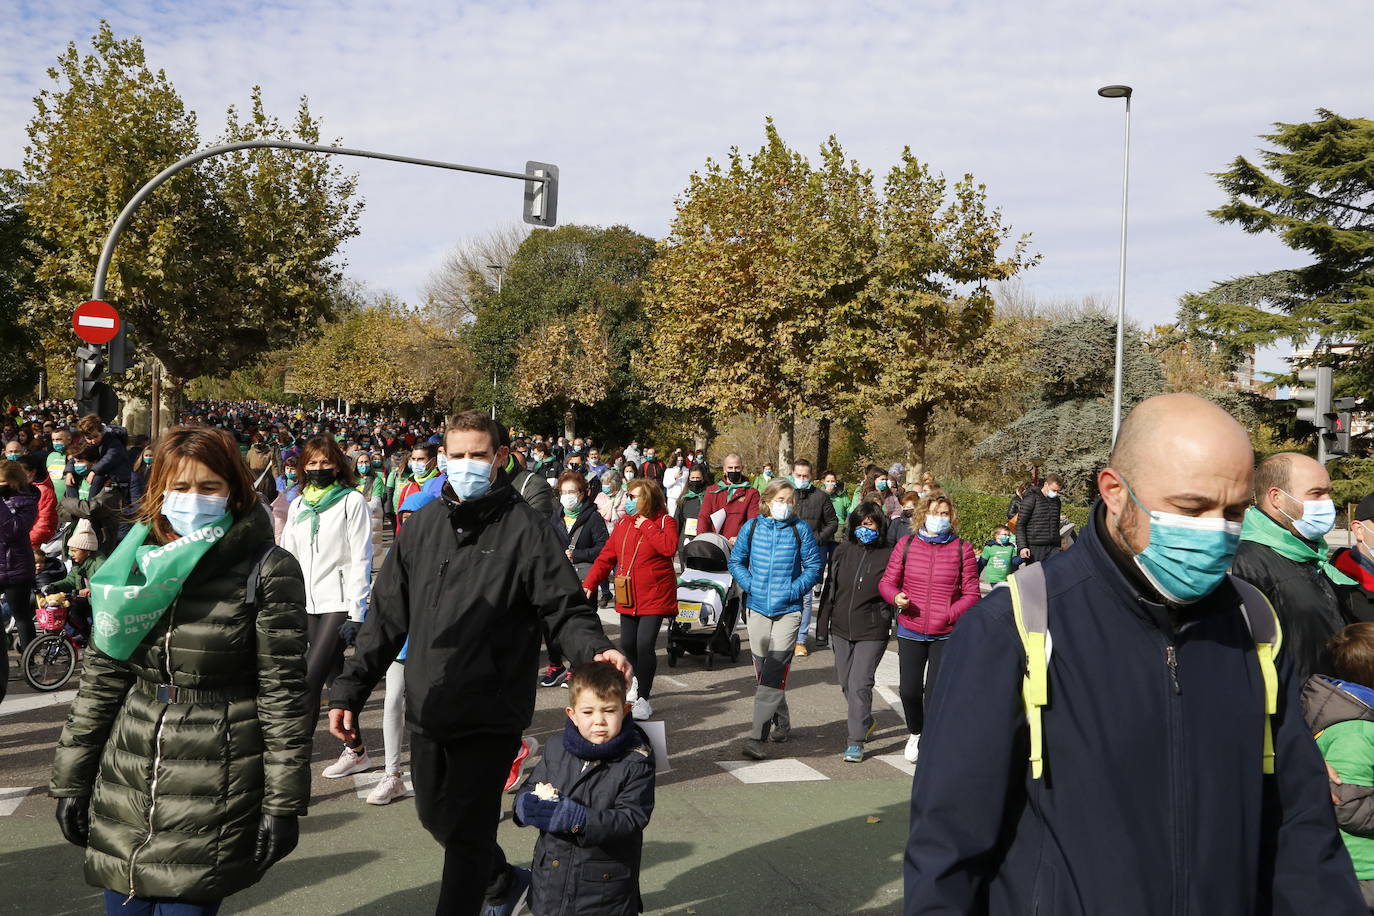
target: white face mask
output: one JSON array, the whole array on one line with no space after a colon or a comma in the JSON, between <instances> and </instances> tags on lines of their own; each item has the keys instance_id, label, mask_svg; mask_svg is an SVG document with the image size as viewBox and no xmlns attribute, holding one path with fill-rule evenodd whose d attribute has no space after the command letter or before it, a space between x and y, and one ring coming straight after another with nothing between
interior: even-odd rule
<instances>
[{"instance_id":1,"label":"white face mask","mask_svg":"<svg viewBox=\"0 0 1374 916\"><path fill-rule=\"evenodd\" d=\"M565 510L570 510L577 507L581 502L580 496L574 494L562 494L560 497L560 503Z\"/></svg>"},{"instance_id":2,"label":"white face mask","mask_svg":"<svg viewBox=\"0 0 1374 916\"><path fill-rule=\"evenodd\" d=\"M792 508L791 504L784 500L774 500L771 504L771 516L776 519L781 520L785 520L789 518L792 512Z\"/></svg>"}]
</instances>

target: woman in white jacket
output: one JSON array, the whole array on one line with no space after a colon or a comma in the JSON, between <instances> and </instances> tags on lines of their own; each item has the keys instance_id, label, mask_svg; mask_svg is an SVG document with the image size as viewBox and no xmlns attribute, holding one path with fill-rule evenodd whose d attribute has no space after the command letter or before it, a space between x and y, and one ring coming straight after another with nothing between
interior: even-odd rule
<instances>
[{"instance_id":1,"label":"woman in white jacket","mask_svg":"<svg viewBox=\"0 0 1374 916\"><path fill-rule=\"evenodd\" d=\"M281 545L297 558L304 576L308 612L307 707L312 726L317 722L324 683L341 669L344 646L351 644L365 615L370 593L373 552L371 511L363 494L358 491L354 467L331 437L319 436L307 440L298 459L306 484L289 508ZM324 777L337 778L366 770L372 765L360 737L356 747L345 746L338 761L323 771Z\"/></svg>"}]
</instances>

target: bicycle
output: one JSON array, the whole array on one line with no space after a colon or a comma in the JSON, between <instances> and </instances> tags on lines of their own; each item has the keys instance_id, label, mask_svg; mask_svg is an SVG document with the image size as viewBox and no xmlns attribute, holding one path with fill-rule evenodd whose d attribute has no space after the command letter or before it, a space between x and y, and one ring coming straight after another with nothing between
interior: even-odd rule
<instances>
[{"instance_id":1,"label":"bicycle","mask_svg":"<svg viewBox=\"0 0 1374 916\"><path fill-rule=\"evenodd\" d=\"M36 628L41 632L25 649L21 658L21 669L26 682L36 691L53 691L61 688L71 680L87 642L87 633L69 621L69 603L64 593L45 595L35 614Z\"/></svg>"}]
</instances>

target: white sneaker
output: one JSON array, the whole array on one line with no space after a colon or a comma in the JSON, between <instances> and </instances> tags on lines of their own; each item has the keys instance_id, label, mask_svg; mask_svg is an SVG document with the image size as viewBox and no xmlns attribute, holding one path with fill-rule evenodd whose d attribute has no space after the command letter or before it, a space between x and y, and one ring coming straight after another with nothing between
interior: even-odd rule
<instances>
[{"instance_id":1,"label":"white sneaker","mask_svg":"<svg viewBox=\"0 0 1374 916\"><path fill-rule=\"evenodd\" d=\"M368 770L372 765L365 747L360 755L346 746L336 762L323 770L322 775L327 778L340 778Z\"/></svg>"},{"instance_id":2,"label":"white sneaker","mask_svg":"<svg viewBox=\"0 0 1374 916\"><path fill-rule=\"evenodd\" d=\"M627 702L634 703L639 699L638 682L637 677L632 677L631 684L626 697Z\"/></svg>"},{"instance_id":3,"label":"white sneaker","mask_svg":"<svg viewBox=\"0 0 1374 916\"><path fill-rule=\"evenodd\" d=\"M904 751L904 757L906 761L913 764L917 762L920 738L919 734L909 736Z\"/></svg>"},{"instance_id":4,"label":"white sneaker","mask_svg":"<svg viewBox=\"0 0 1374 916\"><path fill-rule=\"evenodd\" d=\"M653 714L653 709L648 699L644 698L638 698L632 702L632 716L634 720L642 721L650 719Z\"/></svg>"},{"instance_id":5,"label":"white sneaker","mask_svg":"<svg viewBox=\"0 0 1374 916\"><path fill-rule=\"evenodd\" d=\"M366 798L366 803L374 805L385 805L398 798L404 797L410 794L405 787L403 776L398 773L386 773Z\"/></svg>"}]
</instances>

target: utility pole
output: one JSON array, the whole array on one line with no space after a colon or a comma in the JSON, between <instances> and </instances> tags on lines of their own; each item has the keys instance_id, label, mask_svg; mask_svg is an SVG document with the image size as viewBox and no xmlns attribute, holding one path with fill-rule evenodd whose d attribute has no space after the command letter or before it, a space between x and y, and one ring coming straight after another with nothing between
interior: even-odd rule
<instances>
[{"instance_id":1,"label":"utility pole","mask_svg":"<svg viewBox=\"0 0 1374 916\"><path fill-rule=\"evenodd\" d=\"M496 280L496 292L498 297L501 296L504 265L496 264L489 264L488 267L495 272ZM493 368L492 389L491 419L495 420L497 415L496 404L496 391L498 382L497 373Z\"/></svg>"}]
</instances>

